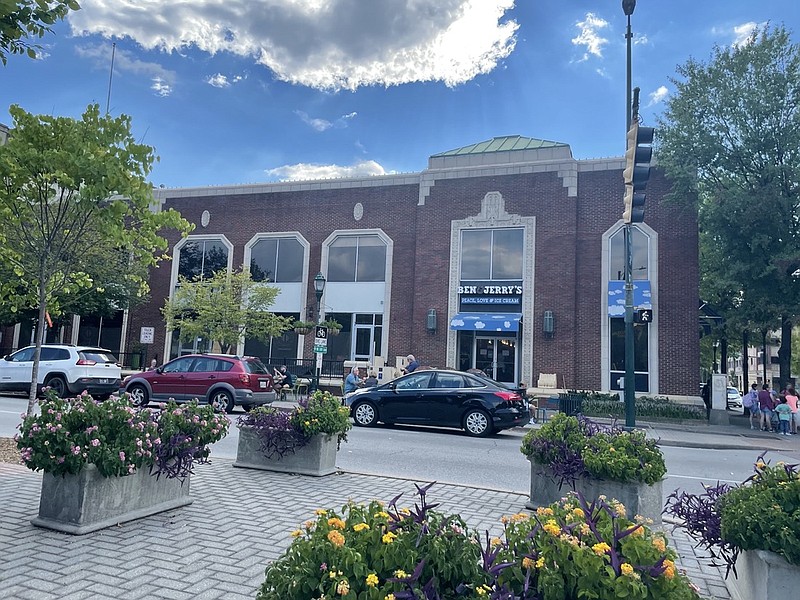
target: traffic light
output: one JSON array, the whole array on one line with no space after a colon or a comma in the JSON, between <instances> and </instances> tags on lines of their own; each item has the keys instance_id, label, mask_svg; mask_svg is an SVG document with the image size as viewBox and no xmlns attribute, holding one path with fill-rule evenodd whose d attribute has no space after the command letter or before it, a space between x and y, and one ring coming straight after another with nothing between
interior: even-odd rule
<instances>
[{"instance_id":1,"label":"traffic light","mask_svg":"<svg viewBox=\"0 0 800 600\"><path fill-rule=\"evenodd\" d=\"M644 220L645 189L649 177L654 128L648 127L640 127L638 122L634 121L627 135L626 167L623 173L625 187L623 221L627 223L638 223Z\"/></svg>"},{"instance_id":2,"label":"traffic light","mask_svg":"<svg viewBox=\"0 0 800 600\"><path fill-rule=\"evenodd\" d=\"M652 309L640 309L635 311L634 316L634 322L644 324L651 323L653 319L653 313Z\"/></svg>"}]
</instances>

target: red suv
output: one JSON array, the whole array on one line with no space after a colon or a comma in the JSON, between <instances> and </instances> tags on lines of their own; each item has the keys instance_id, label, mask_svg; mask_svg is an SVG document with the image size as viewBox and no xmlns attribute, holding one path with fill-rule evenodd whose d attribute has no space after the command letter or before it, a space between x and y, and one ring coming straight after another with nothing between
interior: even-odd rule
<instances>
[{"instance_id":1,"label":"red suv","mask_svg":"<svg viewBox=\"0 0 800 600\"><path fill-rule=\"evenodd\" d=\"M194 399L210 404L218 411L231 412L235 405L243 406L246 410L254 406L272 402L277 398L273 386L273 379L259 358L217 354L198 354L181 356L155 369L126 377L122 383L120 391L129 393L134 403L140 406L147 406L150 401L165 401L172 399L180 403Z\"/></svg>"}]
</instances>

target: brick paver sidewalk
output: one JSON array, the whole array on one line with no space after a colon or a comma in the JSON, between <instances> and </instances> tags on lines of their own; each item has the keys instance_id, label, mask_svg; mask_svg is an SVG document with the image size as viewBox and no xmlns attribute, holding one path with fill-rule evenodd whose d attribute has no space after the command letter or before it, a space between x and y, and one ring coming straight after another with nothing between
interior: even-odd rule
<instances>
[{"instance_id":1,"label":"brick paver sidewalk","mask_svg":"<svg viewBox=\"0 0 800 600\"><path fill-rule=\"evenodd\" d=\"M392 478L346 473L317 478L233 468L229 460L217 459L211 464L197 467L191 481L193 505L82 536L73 536L37 528L28 521L37 514L41 476L17 465L0 463L0 597L6 600L159 599L224 600L254 599L267 563L279 556L291 543L290 532L307 519L312 519L314 508L339 508L349 499L359 502L377 499L388 501L402 491L407 502L413 502L415 489L411 482ZM501 533L500 516L523 511L527 496L442 483L429 491L429 501L442 503L437 510L459 513L473 528ZM696 558L688 538L671 536L683 559L682 564L706 597L729 599L719 571Z\"/></svg>"}]
</instances>

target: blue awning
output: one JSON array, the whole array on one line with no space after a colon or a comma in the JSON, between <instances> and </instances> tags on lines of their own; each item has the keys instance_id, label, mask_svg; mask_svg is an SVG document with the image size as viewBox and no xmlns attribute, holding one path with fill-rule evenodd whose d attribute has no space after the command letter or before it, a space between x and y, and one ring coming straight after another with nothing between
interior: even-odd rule
<instances>
[{"instance_id":1,"label":"blue awning","mask_svg":"<svg viewBox=\"0 0 800 600\"><path fill-rule=\"evenodd\" d=\"M522 317L522 313L458 313L450 320L450 330L505 332L517 332Z\"/></svg>"}]
</instances>

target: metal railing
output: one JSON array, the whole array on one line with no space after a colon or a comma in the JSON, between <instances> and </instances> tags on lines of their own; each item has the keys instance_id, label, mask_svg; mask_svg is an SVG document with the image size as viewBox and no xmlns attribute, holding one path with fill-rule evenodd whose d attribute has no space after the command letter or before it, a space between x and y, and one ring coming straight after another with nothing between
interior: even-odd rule
<instances>
[{"instance_id":1,"label":"metal railing","mask_svg":"<svg viewBox=\"0 0 800 600\"><path fill-rule=\"evenodd\" d=\"M316 359L280 358L274 358L270 359L266 358L259 358L268 368L271 372L273 368L278 370L282 365L286 365L288 370L293 376L311 379L314 375L316 364ZM338 360L322 360L321 377L331 379L342 379L344 376L344 371L343 362Z\"/></svg>"}]
</instances>

